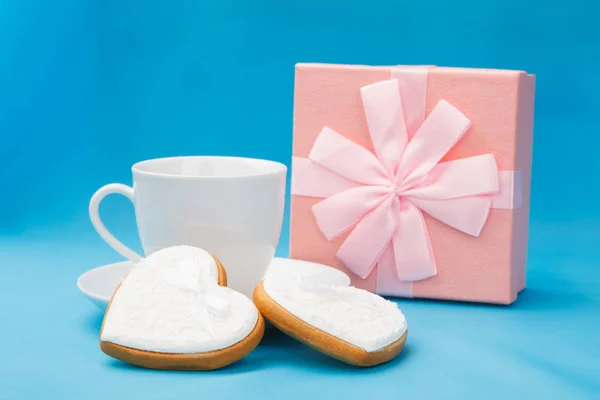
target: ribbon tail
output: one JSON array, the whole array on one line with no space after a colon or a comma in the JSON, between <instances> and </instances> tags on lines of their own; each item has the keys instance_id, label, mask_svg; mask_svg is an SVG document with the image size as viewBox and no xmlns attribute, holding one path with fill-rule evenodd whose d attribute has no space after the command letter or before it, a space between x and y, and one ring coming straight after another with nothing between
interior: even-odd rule
<instances>
[{"instance_id":1,"label":"ribbon tail","mask_svg":"<svg viewBox=\"0 0 600 400\"><path fill-rule=\"evenodd\" d=\"M405 200L399 213L398 228L393 238L393 247L398 279L402 281L414 281L423 280L436 275L437 272L432 247L430 241L429 234L421 211L414 205Z\"/></svg>"},{"instance_id":2,"label":"ribbon tail","mask_svg":"<svg viewBox=\"0 0 600 400\"><path fill-rule=\"evenodd\" d=\"M361 278L364 279L370 275L382 253L389 244L393 236L397 226L396 219L393 213L392 205L397 202L397 196L389 196L386 200L375 209L369 213L357 224L352 232L348 236L339 249L336 255L338 259L344 263L348 269Z\"/></svg>"}]
</instances>

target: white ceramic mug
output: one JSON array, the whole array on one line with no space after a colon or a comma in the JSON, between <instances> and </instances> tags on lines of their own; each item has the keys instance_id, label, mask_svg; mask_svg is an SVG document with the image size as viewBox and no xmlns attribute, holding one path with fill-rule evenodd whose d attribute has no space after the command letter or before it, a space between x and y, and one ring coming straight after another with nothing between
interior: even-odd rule
<instances>
[{"instance_id":1,"label":"white ceramic mug","mask_svg":"<svg viewBox=\"0 0 600 400\"><path fill-rule=\"evenodd\" d=\"M132 167L134 188L120 184L109 184L99 189L92 197L89 207L90 218L99 235L116 251L134 263L143 258L118 240L106 229L99 216L99 204L105 196L115 193L124 195L134 203L138 230L144 253L148 255L160 249L176 245L191 245L207 250L220 259L228 274L228 286L251 298L254 287L263 277L274 255L279 238L283 219L285 196L286 166L276 162L256 159L232 157L174 157L141 161Z\"/></svg>"}]
</instances>

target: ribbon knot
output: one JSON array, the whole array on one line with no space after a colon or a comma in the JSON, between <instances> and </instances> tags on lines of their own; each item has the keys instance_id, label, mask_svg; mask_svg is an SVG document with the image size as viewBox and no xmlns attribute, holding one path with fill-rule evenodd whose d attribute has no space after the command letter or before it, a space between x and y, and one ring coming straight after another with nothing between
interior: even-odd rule
<instances>
[{"instance_id":1,"label":"ribbon knot","mask_svg":"<svg viewBox=\"0 0 600 400\"><path fill-rule=\"evenodd\" d=\"M208 288L209 282L207 278L200 275L201 267L195 258L189 258L165 267L162 276L163 280L170 285L177 288L182 291L187 292L190 296L190 308L193 315L199 322L203 324L203 327L211 336L216 337L214 332L211 315L224 316L228 314L230 310L230 304L226 301L219 297L208 293Z\"/></svg>"},{"instance_id":2,"label":"ribbon knot","mask_svg":"<svg viewBox=\"0 0 600 400\"><path fill-rule=\"evenodd\" d=\"M471 125L469 119L448 102L441 100L424 119L424 84L416 90L401 93L398 80L393 79L362 87L361 94L369 133L375 152L371 152L327 127L323 128L316 140L308 158L310 165L294 159L293 193L326 198L311 208L318 226L327 239L331 240L345 233L350 232L335 256L360 278L367 278L376 266L381 270L393 270L399 280L409 282L426 279L438 274L423 212L445 224L474 237L479 235L487 219L492 202L492 195L499 191L499 174L493 153L444 162L440 162L446 154L461 138ZM320 178L328 193L324 197L316 188Z\"/></svg>"}]
</instances>

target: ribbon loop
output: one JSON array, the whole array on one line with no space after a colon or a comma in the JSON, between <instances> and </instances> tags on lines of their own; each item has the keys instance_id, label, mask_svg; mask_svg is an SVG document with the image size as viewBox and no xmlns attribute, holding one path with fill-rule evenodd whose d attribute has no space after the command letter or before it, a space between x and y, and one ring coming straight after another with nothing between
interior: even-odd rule
<instances>
[{"instance_id":1,"label":"ribbon loop","mask_svg":"<svg viewBox=\"0 0 600 400\"><path fill-rule=\"evenodd\" d=\"M394 80L384 81L363 87L361 91L366 118L369 130L376 154L386 170L389 177L393 177L408 140L402 102L398 88L398 80Z\"/></svg>"},{"instance_id":2,"label":"ribbon loop","mask_svg":"<svg viewBox=\"0 0 600 400\"><path fill-rule=\"evenodd\" d=\"M212 336L215 337L211 315L224 316L230 312L230 304L217 296L209 294L208 286L209 282L201 277L200 271L201 267L196 259L192 258L187 258L171 266L166 267L163 271L162 278L168 284L190 295L190 303L191 311L195 318L202 324L204 329Z\"/></svg>"},{"instance_id":3,"label":"ribbon loop","mask_svg":"<svg viewBox=\"0 0 600 400\"><path fill-rule=\"evenodd\" d=\"M390 188L381 186L363 186L345 191L325 199L313 206L312 210L319 227L328 240L331 240L355 226L367 213L382 203L390 192Z\"/></svg>"},{"instance_id":4,"label":"ribbon loop","mask_svg":"<svg viewBox=\"0 0 600 400\"><path fill-rule=\"evenodd\" d=\"M340 175L348 179L362 184L373 185L384 185L388 183L389 179L383 166L375 156L369 151L339 134L328 127L324 127L314 144L309 157L312 160Z\"/></svg>"},{"instance_id":5,"label":"ribbon loop","mask_svg":"<svg viewBox=\"0 0 600 400\"><path fill-rule=\"evenodd\" d=\"M421 184L408 189L400 188L401 195L404 196L428 200L444 200L477 195L484 195L497 193L499 189L499 175L494 156L491 153L478 156L472 157L437 164L430 172L427 176L427 180Z\"/></svg>"},{"instance_id":6,"label":"ribbon loop","mask_svg":"<svg viewBox=\"0 0 600 400\"><path fill-rule=\"evenodd\" d=\"M470 122L461 112L442 99L435 107L417 131L407 146L405 153L401 161L396 180L397 184L401 183L405 186L417 181L426 175L458 141L470 126Z\"/></svg>"},{"instance_id":7,"label":"ribbon loop","mask_svg":"<svg viewBox=\"0 0 600 400\"><path fill-rule=\"evenodd\" d=\"M425 116L426 98L428 76L428 72L431 66L395 66L391 72L391 78L398 80L398 87L401 98L405 101L402 103L409 141L412 138L422 123Z\"/></svg>"},{"instance_id":8,"label":"ribbon loop","mask_svg":"<svg viewBox=\"0 0 600 400\"><path fill-rule=\"evenodd\" d=\"M396 217L394 213L393 206L398 200L394 197L389 196L385 201L372 211L365 216L355 227L338 250L337 256L350 270L363 279L369 276L381 255L390 242L395 232L397 225Z\"/></svg>"},{"instance_id":9,"label":"ribbon loop","mask_svg":"<svg viewBox=\"0 0 600 400\"><path fill-rule=\"evenodd\" d=\"M462 198L443 200L410 199L410 201L422 210L442 222L456 229L475 237L479 236L487 219L491 205L491 198L483 196L480 197L473 196Z\"/></svg>"},{"instance_id":10,"label":"ribbon loop","mask_svg":"<svg viewBox=\"0 0 600 400\"><path fill-rule=\"evenodd\" d=\"M292 174L291 191L294 194L311 197L326 198L347 190L362 186L358 183L350 180L339 175L311 160L304 158L294 157L292 160L292 170L295 172Z\"/></svg>"}]
</instances>

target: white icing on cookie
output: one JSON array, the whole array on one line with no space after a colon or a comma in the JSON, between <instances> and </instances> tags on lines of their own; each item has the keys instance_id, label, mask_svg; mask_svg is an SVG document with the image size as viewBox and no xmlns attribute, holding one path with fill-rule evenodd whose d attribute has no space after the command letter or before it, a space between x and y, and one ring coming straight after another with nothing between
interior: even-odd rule
<instances>
[{"instance_id":1,"label":"white icing on cookie","mask_svg":"<svg viewBox=\"0 0 600 400\"><path fill-rule=\"evenodd\" d=\"M104 325L101 340L136 349L157 352L181 354L190 353L200 353L223 349L232 345L245 338L255 328L258 318L258 311L252 302L245 296L228 288L218 286L214 278L206 276L205 263L194 257L180 259L176 262L157 262L156 253L140 263L138 267L133 268L113 297Z\"/></svg>"},{"instance_id":2,"label":"white icing on cookie","mask_svg":"<svg viewBox=\"0 0 600 400\"><path fill-rule=\"evenodd\" d=\"M320 284L314 280L300 279L292 280L279 277L267 277L263 282L264 290L270 298L292 314L310 325L342 340L370 352L377 351L401 338L407 328L406 320L396 304L377 295L358 288L338 285Z\"/></svg>"},{"instance_id":3,"label":"white icing on cookie","mask_svg":"<svg viewBox=\"0 0 600 400\"><path fill-rule=\"evenodd\" d=\"M165 265L176 265L182 261L190 259L193 259L198 263L199 273L205 276L211 276L215 282L218 282L218 268L214 259L211 254L204 250L196 247L180 245L182 246L174 246L162 249L155 252L140 261L135 267L161 267Z\"/></svg>"},{"instance_id":4,"label":"white icing on cookie","mask_svg":"<svg viewBox=\"0 0 600 400\"><path fill-rule=\"evenodd\" d=\"M285 279L294 279L299 278L316 281L333 285L350 286L350 278L343 272L331 267L321 264L306 261L280 258L275 258L272 262L264 278Z\"/></svg>"}]
</instances>

